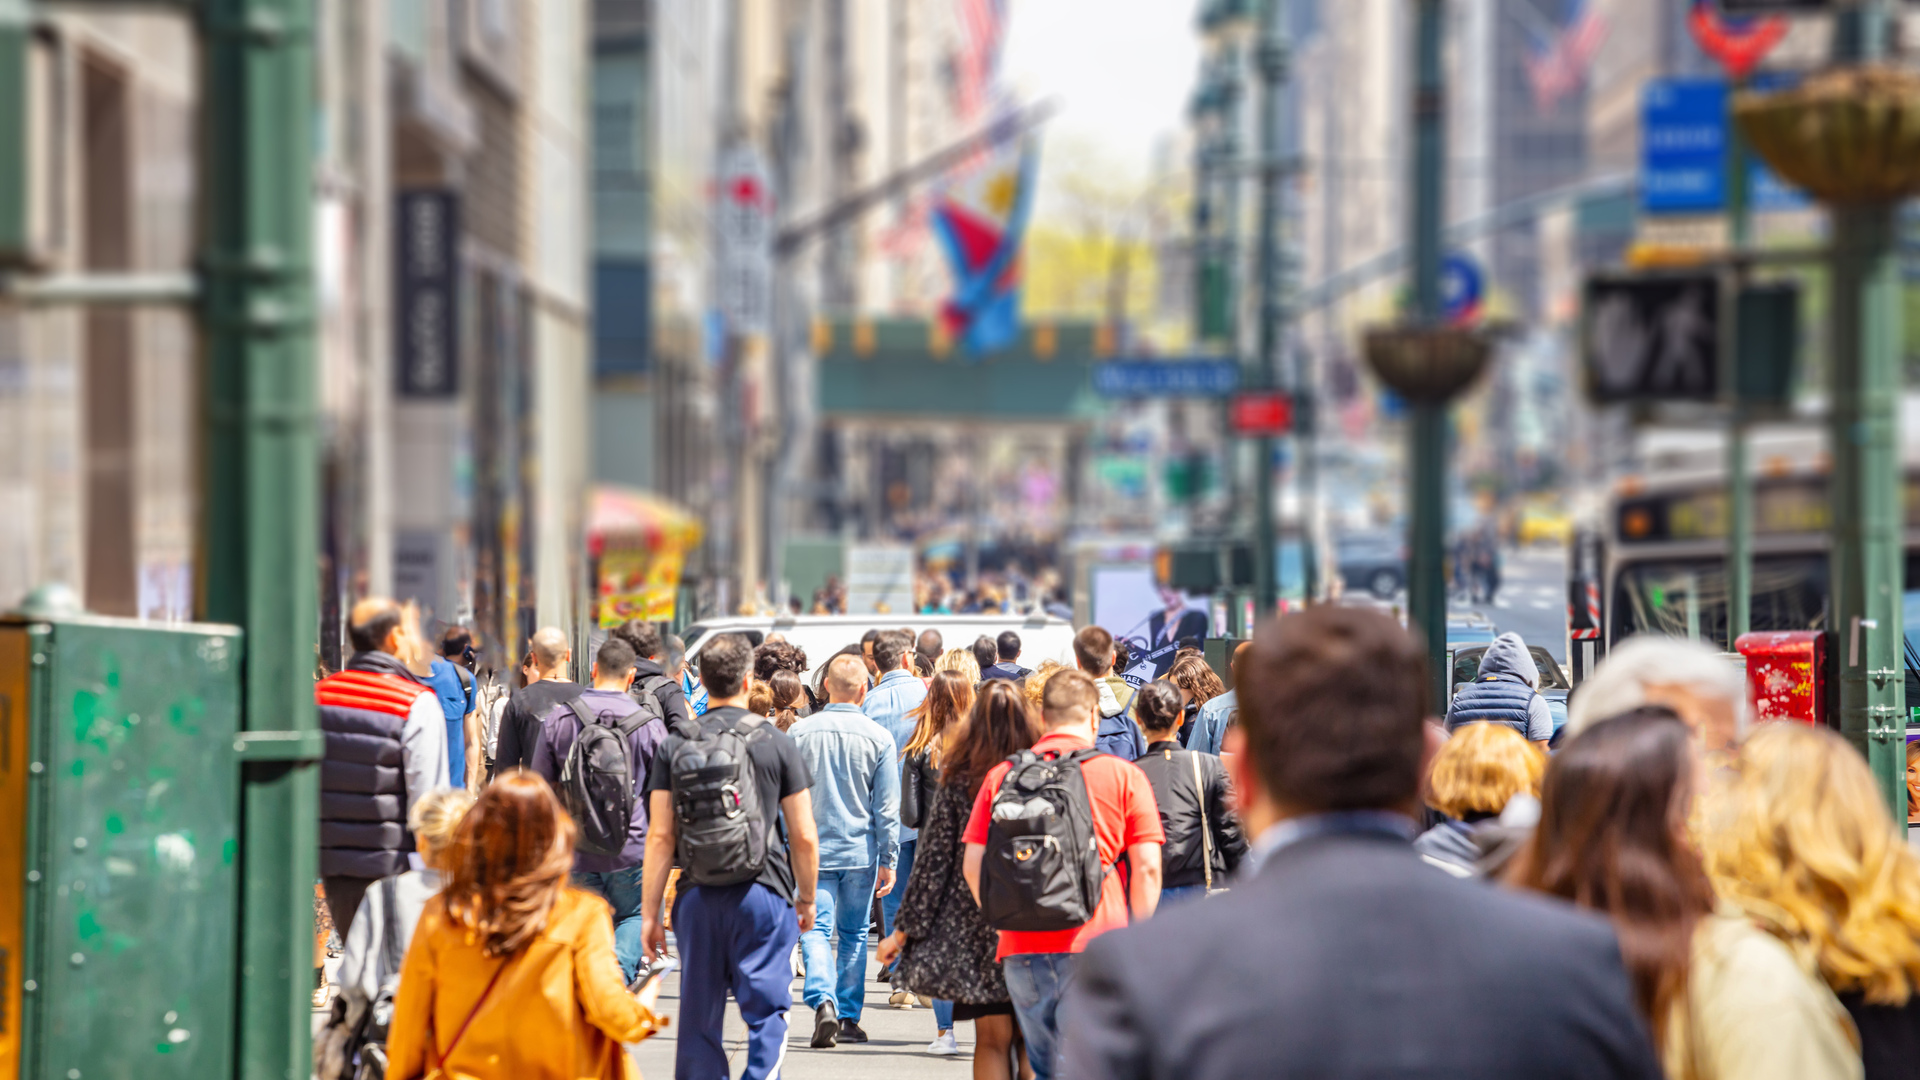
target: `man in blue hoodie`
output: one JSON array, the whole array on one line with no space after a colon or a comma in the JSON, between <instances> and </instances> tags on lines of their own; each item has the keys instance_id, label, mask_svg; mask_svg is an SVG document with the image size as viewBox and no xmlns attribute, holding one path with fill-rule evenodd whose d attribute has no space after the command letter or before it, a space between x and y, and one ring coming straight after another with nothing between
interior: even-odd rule
<instances>
[{"instance_id":1,"label":"man in blue hoodie","mask_svg":"<svg viewBox=\"0 0 1920 1080\"><path fill-rule=\"evenodd\" d=\"M1537 691L1539 680L1538 669L1519 635L1510 632L1501 635L1489 646L1482 657L1475 681L1461 688L1449 705L1446 726L1450 733L1465 723L1480 722L1503 723L1513 728L1531 741L1544 745L1553 735L1553 723L1549 704Z\"/></svg>"}]
</instances>

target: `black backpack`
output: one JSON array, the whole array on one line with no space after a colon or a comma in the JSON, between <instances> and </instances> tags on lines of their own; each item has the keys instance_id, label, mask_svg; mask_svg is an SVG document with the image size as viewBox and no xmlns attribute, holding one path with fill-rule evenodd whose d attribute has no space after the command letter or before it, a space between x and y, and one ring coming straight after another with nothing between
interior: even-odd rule
<instances>
[{"instance_id":1,"label":"black backpack","mask_svg":"<svg viewBox=\"0 0 1920 1080\"><path fill-rule=\"evenodd\" d=\"M658 675L635 680L629 688L629 695L642 710L662 719L666 719L665 709L658 696L660 689L676 685L674 680L663 675Z\"/></svg>"},{"instance_id":2,"label":"black backpack","mask_svg":"<svg viewBox=\"0 0 1920 1080\"><path fill-rule=\"evenodd\" d=\"M667 749L677 828L677 859L685 877L694 885L725 886L755 881L767 863L770 845L769 829L749 748L775 731L765 717L748 714L730 723L694 723L682 736L670 740Z\"/></svg>"},{"instance_id":3,"label":"black backpack","mask_svg":"<svg viewBox=\"0 0 1920 1080\"><path fill-rule=\"evenodd\" d=\"M556 792L577 826L576 848L605 857L620 854L626 843L641 778L632 757L630 737L647 724L660 720L658 705L650 712L644 707L606 723L583 700L576 698L569 706L582 725L561 766Z\"/></svg>"},{"instance_id":4,"label":"black backpack","mask_svg":"<svg viewBox=\"0 0 1920 1080\"><path fill-rule=\"evenodd\" d=\"M1010 759L1011 767L993 798L980 889L980 910L986 922L995 929L1014 931L1055 931L1077 928L1090 920L1098 905L1107 868L1101 856L1082 765L1102 752L1088 747L1063 756L1026 750Z\"/></svg>"}]
</instances>

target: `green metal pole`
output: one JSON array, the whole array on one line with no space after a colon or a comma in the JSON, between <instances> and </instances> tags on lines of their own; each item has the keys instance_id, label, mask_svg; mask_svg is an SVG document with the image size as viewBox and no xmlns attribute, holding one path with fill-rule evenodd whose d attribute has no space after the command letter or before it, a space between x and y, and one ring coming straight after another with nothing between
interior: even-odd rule
<instances>
[{"instance_id":1,"label":"green metal pole","mask_svg":"<svg viewBox=\"0 0 1920 1080\"><path fill-rule=\"evenodd\" d=\"M0 264L11 261L31 248L31 168L28 122L30 97L28 55L33 13L28 0L0 0L0 104L0 152Z\"/></svg>"},{"instance_id":2,"label":"green metal pole","mask_svg":"<svg viewBox=\"0 0 1920 1080\"><path fill-rule=\"evenodd\" d=\"M1903 565L1897 415L1900 372L1901 298L1896 253L1895 207L1891 204L1833 206L1834 248L1830 441L1833 458L1832 612L1839 653L1841 732L1866 755L1897 821L1906 821L1902 592ZM1884 54L1886 10L1878 3L1842 12L1835 27L1835 59L1844 63L1880 60Z\"/></svg>"},{"instance_id":3,"label":"green metal pole","mask_svg":"<svg viewBox=\"0 0 1920 1080\"><path fill-rule=\"evenodd\" d=\"M1732 403L1725 456L1728 516L1726 578L1729 601L1726 651L1732 652L1739 637L1750 630L1752 566L1752 483L1748 461L1748 409L1738 390L1739 355L1745 344L1737 330L1737 320L1723 380L1723 396ZM1728 97L1727 139L1729 247L1736 253L1744 252L1750 243L1751 217L1749 182L1749 153L1731 114L1732 95ZM1745 262L1736 261L1736 312L1738 289L1746 284ZM1745 80L1739 80L1733 89L1742 89Z\"/></svg>"},{"instance_id":4,"label":"green metal pole","mask_svg":"<svg viewBox=\"0 0 1920 1080\"><path fill-rule=\"evenodd\" d=\"M1445 543L1446 527L1445 485L1447 453L1447 405L1442 402L1414 402L1407 465L1410 483L1409 566L1409 623L1424 636L1429 656L1430 702L1437 709L1447 700ZM1441 318L1440 277L1444 198L1445 133L1445 90L1442 52L1444 11L1442 0L1416 0L1413 185L1410 244L1412 317L1429 326Z\"/></svg>"},{"instance_id":5,"label":"green metal pole","mask_svg":"<svg viewBox=\"0 0 1920 1080\"><path fill-rule=\"evenodd\" d=\"M246 731L315 732L312 679L317 628L317 506L315 329L310 240L312 230L313 0L207 0L202 9L204 63L205 305L202 323L206 350L205 612L209 618L245 627L244 722ZM293 1080L311 1075L312 908L317 856L318 768L297 752L243 765L238 1074L248 1080Z\"/></svg>"},{"instance_id":6,"label":"green metal pole","mask_svg":"<svg viewBox=\"0 0 1920 1080\"><path fill-rule=\"evenodd\" d=\"M1289 55L1286 21L1290 11L1286 0L1264 0L1261 10L1261 39L1256 53L1262 91L1259 106L1260 174L1258 375L1256 385L1266 390L1279 386L1280 360L1287 333L1282 302L1288 268L1279 246L1283 193L1282 133ZM1270 618L1278 607L1276 560L1278 530L1273 464L1278 439L1264 435L1255 441L1255 486L1254 573L1256 592L1256 620Z\"/></svg>"}]
</instances>

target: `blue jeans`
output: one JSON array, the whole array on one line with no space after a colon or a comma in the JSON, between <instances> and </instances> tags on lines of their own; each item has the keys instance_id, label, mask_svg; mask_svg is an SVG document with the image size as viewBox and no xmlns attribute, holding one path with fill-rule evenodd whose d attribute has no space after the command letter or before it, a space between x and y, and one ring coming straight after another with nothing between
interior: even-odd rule
<instances>
[{"instance_id":1,"label":"blue jeans","mask_svg":"<svg viewBox=\"0 0 1920 1080\"><path fill-rule=\"evenodd\" d=\"M449 782L453 788L465 788L465 763L464 720L460 719L446 720L449 767Z\"/></svg>"},{"instance_id":2,"label":"blue jeans","mask_svg":"<svg viewBox=\"0 0 1920 1080\"><path fill-rule=\"evenodd\" d=\"M891 934L898 911L904 899L907 881L912 868L917 840L907 840L899 844L896 871L895 886L889 894L881 899L882 937Z\"/></svg>"},{"instance_id":3,"label":"blue jeans","mask_svg":"<svg viewBox=\"0 0 1920 1080\"><path fill-rule=\"evenodd\" d=\"M819 871L816 895L816 918L813 928L800 937L805 970L803 998L808 1008L815 1009L833 999L839 1019L857 1022L862 1014L870 909L876 885L877 868L870 867L861 869ZM829 938L837 932L838 942L837 953Z\"/></svg>"},{"instance_id":4,"label":"blue jeans","mask_svg":"<svg viewBox=\"0 0 1920 1080\"><path fill-rule=\"evenodd\" d=\"M722 1038L728 991L733 995L747 1029L747 1062L740 1080L767 1080L779 1073L786 1046L791 995L791 954L799 935L794 906L758 882L725 887L703 886L682 889L675 902L673 925L683 967L674 1076L679 1080L713 1080L729 1077L730 1063Z\"/></svg>"},{"instance_id":5,"label":"blue jeans","mask_svg":"<svg viewBox=\"0 0 1920 1080\"><path fill-rule=\"evenodd\" d=\"M637 972L642 953L642 866L636 866L612 872L575 872L572 876L573 885L601 896L611 905L614 928L615 952L626 979L631 982Z\"/></svg>"},{"instance_id":6,"label":"blue jeans","mask_svg":"<svg viewBox=\"0 0 1920 1080\"><path fill-rule=\"evenodd\" d=\"M1058 1007L1071 985L1074 956L1070 953L1019 954L1006 957L1003 966L1011 1000L1021 1032L1025 1039L1029 1061L1037 1080L1050 1080L1054 1073L1058 1042Z\"/></svg>"},{"instance_id":7,"label":"blue jeans","mask_svg":"<svg viewBox=\"0 0 1920 1080\"><path fill-rule=\"evenodd\" d=\"M1162 887L1156 913L1171 905L1183 904L1195 899L1200 899L1206 896L1206 885Z\"/></svg>"}]
</instances>

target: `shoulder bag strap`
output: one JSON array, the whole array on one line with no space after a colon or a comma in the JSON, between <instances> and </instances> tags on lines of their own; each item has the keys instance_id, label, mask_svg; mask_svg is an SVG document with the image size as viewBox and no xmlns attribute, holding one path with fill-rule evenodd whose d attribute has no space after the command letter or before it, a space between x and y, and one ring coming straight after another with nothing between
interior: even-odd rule
<instances>
[{"instance_id":1,"label":"shoulder bag strap","mask_svg":"<svg viewBox=\"0 0 1920 1080\"><path fill-rule=\"evenodd\" d=\"M464 1021L456 1032L444 1053L438 1052L434 1045L429 1031L428 1049L435 1061L428 1073L428 1080L444 1076L445 1061L451 1056L478 1013L484 1006L513 957L508 957L501 963Z\"/></svg>"},{"instance_id":2,"label":"shoulder bag strap","mask_svg":"<svg viewBox=\"0 0 1920 1080\"><path fill-rule=\"evenodd\" d=\"M1199 805L1202 830L1205 888L1210 892L1213 887L1212 854L1212 843L1206 806L1207 796L1201 777L1200 755L1192 751L1184 751L1189 755Z\"/></svg>"}]
</instances>

